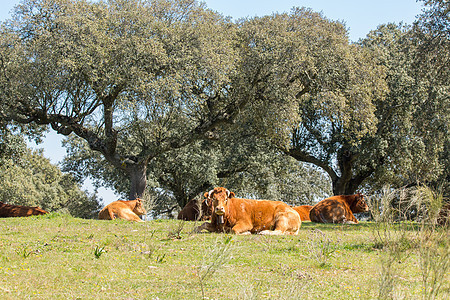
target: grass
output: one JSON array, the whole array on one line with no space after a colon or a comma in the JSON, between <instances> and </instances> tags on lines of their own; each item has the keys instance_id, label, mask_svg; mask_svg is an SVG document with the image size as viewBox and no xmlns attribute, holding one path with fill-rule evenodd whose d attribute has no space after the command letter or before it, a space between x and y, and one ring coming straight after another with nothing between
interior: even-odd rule
<instances>
[{"instance_id":1,"label":"grass","mask_svg":"<svg viewBox=\"0 0 450 300\"><path fill-rule=\"evenodd\" d=\"M389 258L389 254L377 241L374 223L363 222L356 225L343 225L304 223L298 236L242 236L209 233L195 234L192 229L200 223L187 222L182 225L176 220L158 220L141 223L132 223L120 220L106 221L77 219L66 215L51 214L37 217L0 219L0 293L2 299L245 299L376 299L379 294L382 261ZM414 240L415 232L411 231L411 245L399 259L390 262L389 267L394 268L395 290L394 298L413 299L423 298L423 278L419 260L420 251L415 251ZM439 295L447 298L449 277L447 272ZM388 230L398 230L394 227Z\"/></svg>"}]
</instances>

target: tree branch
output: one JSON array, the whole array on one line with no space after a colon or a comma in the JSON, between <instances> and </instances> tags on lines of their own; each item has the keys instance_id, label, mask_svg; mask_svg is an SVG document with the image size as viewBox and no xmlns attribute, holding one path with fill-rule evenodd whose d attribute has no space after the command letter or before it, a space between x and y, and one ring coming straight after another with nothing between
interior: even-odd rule
<instances>
[{"instance_id":1,"label":"tree branch","mask_svg":"<svg viewBox=\"0 0 450 300\"><path fill-rule=\"evenodd\" d=\"M339 178L335 171L328 164L317 158L308 153L308 152L297 149L291 149L287 150L285 149L281 149L283 152L299 161L310 163L311 163L321 168L330 176L332 181L334 181L338 179Z\"/></svg>"}]
</instances>

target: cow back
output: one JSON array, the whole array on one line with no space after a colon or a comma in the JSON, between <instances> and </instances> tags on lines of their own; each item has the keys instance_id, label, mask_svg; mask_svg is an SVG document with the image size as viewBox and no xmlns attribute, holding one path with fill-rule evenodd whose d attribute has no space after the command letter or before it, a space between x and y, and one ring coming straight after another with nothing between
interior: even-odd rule
<instances>
[{"instance_id":1,"label":"cow back","mask_svg":"<svg viewBox=\"0 0 450 300\"><path fill-rule=\"evenodd\" d=\"M293 210L290 206L283 202L279 201L263 200L259 200L239 198L231 198L229 201L227 211L225 215L226 217L226 226L232 227L239 221L245 220L252 224L252 228L249 232L254 233L266 230L272 230L277 220L276 216L281 212L287 210Z\"/></svg>"},{"instance_id":2,"label":"cow back","mask_svg":"<svg viewBox=\"0 0 450 300\"><path fill-rule=\"evenodd\" d=\"M354 217L353 213L368 211L368 207L364 199L363 195L358 193L354 195L343 195L333 196L323 200L318 203L314 205L310 212L310 217L311 221L321 223L358 223L357 219Z\"/></svg>"},{"instance_id":3,"label":"cow back","mask_svg":"<svg viewBox=\"0 0 450 300\"><path fill-rule=\"evenodd\" d=\"M313 206L311 205L303 205L301 206L297 206L292 208L297 211L301 219L301 221L311 221L309 216L310 210L311 210Z\"/></svg>"},{"instance_id":4,"label":"cow back","mask_svg":"<svg viewBox=\"0 0 450 300\"><path fill-rule=\"evenodd\" d=\"M25 217L35 215L43 215L48 213L48 212L39 207L32 207L19 205L15 205L7 204L0 202L0 217Z\"/></svg>"},{"instance_id":5,"label":"cow back","mask_svg":"<svg viewBox=\"0 0 450 300\"><path fill-rule=\"evenodd\" d=\"M117 218L124 219L132 221L140 221L139 216L147 213L144 207L141 199L137 198L138 199L125 201L126 200L118 200L111 203L104 207L99 213L98 218L104 220L111 220Z\"/></svg>"}]
</instances>

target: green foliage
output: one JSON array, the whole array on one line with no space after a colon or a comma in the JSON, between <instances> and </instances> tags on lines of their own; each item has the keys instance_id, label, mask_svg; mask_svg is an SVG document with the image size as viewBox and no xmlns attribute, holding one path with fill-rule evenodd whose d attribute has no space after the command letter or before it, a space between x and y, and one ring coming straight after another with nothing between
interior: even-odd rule
<instances>
[{"instance_id":1,"label":"green foliage","mask_svg":"<svg viewBox=\"0 0 450 300\"><path fill-rule=\"evenodd\" d=\"M15 138L20 141L22 146L20 154L17 153L10 158L3 158L0 168L0 184L2 188L0 191L0 201L10 204L14 204L30 206L38 206L48 211L67 211L74 216L79 217L90 218L95 217L100 207L98 200L94 195L89 195L82 191L79 186L70 175L62 173L58 167L51 164L49 160L43 156L41 151L33 151L26 147L21 137L18 134Z\"/></svg>"},{"instance_id":2,"label":"green foliage","mask_svg":"<svg viewBox=\"0 0 450 300\"><path fill-rule=\"evenodd\" d=\"M415 38L411 38L411 31L393 24L380 26L377 30L371 32L363 42L364 46L375 52L380 64L386 68L387 80L389 87L389 93L385 102L377 102L378 119L379 119L377 135L367 141L376 146L371 151L378 150L377 154L364 156L372 159L367 163L378 166L374 168L372 188L380 187L384 184L393 184L398 187L419 181L424 182L437 181L442 175L448 163L441 159L444 147L448 142L448 116L450 107L445 95L449 83L437 85L433 80L428 80L420 75L421 71L414 67L414 58L419 50L414 44L420 42Z\"/></svg>"},{"instance_id":3,"label":"green foliage","mask_svg":"<svg viewBox=\"0 0 450 300\"><path fill-rule=\"evenodd\" d=\"M14 134L6 127L2 127L4 128L0 128L0 161L2 165L6 160L12 160L17 162L24 153L24 149L26 145L24 139L20 135Z\"/></svg>"},{"instance_id":4,"label":"green foliage","mask_svg":"<svg viewBox=\"0 0 450 300\"><path fill-rule=\"evenodd\" d=\"M237 84L241 90L249 92L243 96L253 98L247 110L242 116L248 119L246 123L260 136L264 137L286 153L299 161L315 164L328 174L333 184L333 192L349 194L355 190L358 184L349 182L353 175L352 165L348 166L346 160L352 162L363 137L373 136L376 131L376 124L374 98L382 99L386 89L386 84L383 79L383 69L375 64L372 56L366 49L349 43L345 27L341 23L329 20L321 14L305 9L294 8L291 13L278 14L242 21L239 33L242 40L241 53L242 58L241 73L242 77Z\"/></svg>"}]
</instances>

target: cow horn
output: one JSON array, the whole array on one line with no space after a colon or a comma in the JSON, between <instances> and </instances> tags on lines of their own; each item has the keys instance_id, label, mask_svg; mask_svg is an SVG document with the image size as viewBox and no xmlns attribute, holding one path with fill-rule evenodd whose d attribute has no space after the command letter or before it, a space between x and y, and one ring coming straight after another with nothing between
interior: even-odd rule
<instances>
[{"instance_id":1,"label":"cow horn","mask_svg":"<svg viewBox=\"0 0 450 300\"><path fill-rule=\"evenodd\" d=\"M227 188L226 190L227 195L228 199L230 196L230 192Z\"/></svg>"},{"instance_id":2,"label":"cow horn","mask_svg":"<svg viewBox=\"0 0 450 300\"><path fill-rule=\"evenodd\" d=\"M208 193L208 198L210 198L212 193L214 190L210 190Z\"/></svg>"}]
</instances>

